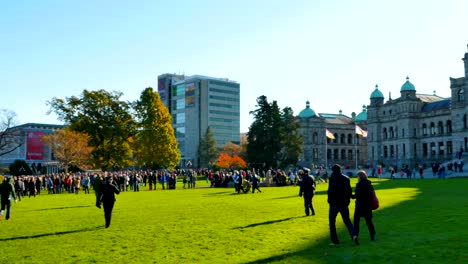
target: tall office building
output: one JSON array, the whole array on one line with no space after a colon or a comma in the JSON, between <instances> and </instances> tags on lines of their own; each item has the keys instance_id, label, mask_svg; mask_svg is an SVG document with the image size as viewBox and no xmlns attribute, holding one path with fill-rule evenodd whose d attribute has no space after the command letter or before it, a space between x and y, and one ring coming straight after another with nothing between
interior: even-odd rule
<instances>
[{"instance_id":1,"label":"tall office building","mask_svg":"<svg viewBox=\"0 0 468 264\"><path fill-rule=\"evenodd\" d=\"M198 156L198 149L200 140L204 137L209 126L217 142L217 147L221 147L229 142L240 144L240 84L234 81L223 78L216 78L198 75L190 76L171 74L158 75L158 90L162 101L169 110L172 116L173 125L181 153L181 166L185 167L189 161L195 167L204 167L209 164L200 164Z\"/></svg>"}]
</instances>

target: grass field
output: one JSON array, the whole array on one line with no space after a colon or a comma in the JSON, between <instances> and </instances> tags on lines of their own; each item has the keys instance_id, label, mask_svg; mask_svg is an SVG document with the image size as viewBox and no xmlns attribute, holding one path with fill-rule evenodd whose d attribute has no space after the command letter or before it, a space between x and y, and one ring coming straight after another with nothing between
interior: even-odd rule
<instances>
[{"instance_id":1,"label":"grass field","mask_svg":"<svg viewBox=\"0 0 468 264\"><path fill-rule=\"evenodd\" d=\"M94 194L68 194L54 195L42 194L34 198L25 198L13 207L12 220L0 222L0 263L401 263L468 263L468 178L437 180L373 180L382 207L373 213L377 234L377 242L370 242L365 220L361 221L360 246L355 246L349 238L340 216L336 219L342 245L329 247L328 206L326 199L327 184L319 184L313 201L318 215L305 217L302 198L298 197L298 187L278 187L262 188L263 193L235 194L233 189L204 188L190 189L164 190L132 192L122 193L117 197L111 227L105 230L103 212L94 206ZM354 202L349 211L354 212ZM352 187L357 183L353 179Z\"/></svg>"}]
</instances>

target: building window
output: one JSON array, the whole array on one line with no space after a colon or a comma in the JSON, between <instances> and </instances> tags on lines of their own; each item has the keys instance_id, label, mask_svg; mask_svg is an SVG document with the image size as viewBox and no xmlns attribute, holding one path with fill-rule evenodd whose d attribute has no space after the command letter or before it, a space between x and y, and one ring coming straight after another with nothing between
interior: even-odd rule
<instances>
[{"instance_id":1,"label":"building window","mask_svg":"<svg viewBox=\"0 0 468 264\"><path fill-rule=\"evenodd\" d=\"M415 127L413 131L413 136L416 137L417 135L417 130Z\"/></svg>"},{"instance_id":2,"label":"building window","mask_svg":"<svg viewBox=\"0 0 468 264\"><path fill-rule=\"evenodd\" d=\"M402 136L404 139L405 135L405 131L406 130L402 129Z\"/></svg>"},{"instance_id":3,"label":"building window","mask_svg":"<svg viewBox=\"0 0 468 264\"><path fill-rule=\"evenodd\" d=\"M318 135L315 131L313 134L313 139L312 139L314 144L318 144Z\"/></svg>"},{"instance_id":4,"label":"building window","mask_svg":"<svg viewBox=\"0 0 468 264\"><path fill-rule=\"evenodd\" d=\"M430 124L430 133L431 135L435 135L436 133L435 125L432 121Z\"/></svg>"},{"instance_id":5,"label":"building window","mask_svg":"<svg viewBox=\"0 0 468 264\"><path fill-rule=\"evenodd\" d=\"M383 130L383 138L386 139L387 139L387 130L385 127Z\"/></svg>"},{"instance_id":6,"label":"building window","mask_svg":"<svg viewBox=\"0 0 468 264\"><path fill-rule=\"evenodd\" d=\"M394 134L393 127L390 127L389 131L390 137L390 138L394 138Z\"/></svg>"},{"instance_id":7,"label":"building window","mask_svg":"<svg viewBox=\"0 0 468 264\"><path fill-rule=\"evenodd\" d=\"M394 151L394 147L392 144L390 147L390 157L394 157L395 152Z\"/></svg>"},{"instance_id":8,"label":"building window","mask_svg":"<svg viewBox=\"0 0 468 264\"><path fill-rule=\"evenodd\" d=\"M438 147L439 151L439 155L444 155L444 144L443 142L439 142Z\"/></svg>"},{"instance_id":9,"label":"building window","mask_svg":"<svg viewBox=\"0 0 468 264\"><path fill-rule=\"evenodd\" d=\"M446 129L447 133L452 133L452 125L451 120L448 120L446 123Z\"/></svg>"},{"instance_id":10,"label":"building window","mask_svg":"<svg viewBox=\"0 0 468 264\"><path fill-rule=\"evenodd\" d=\"M339 158L339 153L338 149L334 149L334 160L338 160Z\"/></svg>"},{"instance_id":11,"label":"building window","mask_svg":"<svg viewBox=\"0 0 468 264\"><path fill-rule=\"evenodd\" d=\"M404 144L402 145L403 149L402 149L403 151L402 155L403 153L403 158L406 158L406 145Z\"/></svg>"},{"instance_id":12,"label":"building window","mask_svg":"<svg viewBox=\"0 0 468 264\"><path fill-rule=\"evenodd\" d=\"M345 144L345 135L343 134L341 134L340 138L340 142L341 144Z\"/></svg>"},{"instance_id":13,"label":"building window","mask_svg":"<svg viewBox=\"0 0 468 264\"><path fill-rule=\"evenodd\" d=\"M314 160L318 160L318 150L319 149L315 148L313 150L313 158Z\"/></svg>"},{"instance_id":14,"label":"building window","mask_svg":"<svg viewBox=\"0 0 468 264\"><path fill-rule=\"evenodd\" d=\"M431 144L430 142L431 156L435 156L436 154L436 147L434 142L432 142Z\"/></svg>"},{"instance_id":15,"label":"building window","mask_svg":"<svg viewBox=\"0 0 468 264\"><path fill-rule=\"evenodd\" d=\"M348 144L352 144L352 134L348 134L347 141Z\"/></svg>"},{"instance_id":16,"label":"building window","mask_svg":"<svg viewBox=\"0 0 468 264\"><path fill-rule=\"evenodd\" d=\"M423 156L426 157L428 156L428 144L427 143L423 143Z\"/></svg>"},{"instance_id":17,"label":"building window","mask_svg":"<svg viewBox=\"0 0 468 264\"><path fill-rule=\"evenodd\" d=\"M468 128L467 125L467 115L465 114L463 118L463 128L466 129Z\"/></svg>"},{"instance_id":18,"label":"building window","mask_svg":"<svg viewBox=\"0 0 468 264\"><path fill-rule=\"evenodd\" d=\"M423 136L427 136L427 125L425 124L424 123L422 129L423 127Z\"/></svg>"},{"instance_id":19,"label":"building window","mask_svg":"<svg viewBox=\"0 0 468 264\"><path fill-rule=\"evenodd\" d=\"M458 92L458 101L461 102L465 100L464 94L464 90L462 89L461 88Z\"/></svg>"},{"instance_id":20,"label":"building window","mask_svg":"<svg viewBox=\"0 0 468 264\"><path fill-rule=\"evenodd\" d=\"M348 150L348 160L351 161L353 160L353 150Z\"/></svg>"},{"instance_id":21,"label":"building window","mask_svg":"<svg viewBox=\"0 0 468 264\"><path fill-rule=\"evenodd\" d=\"M174 123L179 124L185 123L185 113L177 113L176 116L176 122Z\"/></svg>"},{"instance_id":22,"label":"building window","mask_svg":"<svg viewBox=\"0 0 468 264\"><path fill-rule=\"evenodd\" d=\"M438 124L438 134L443 134L444 132L443 126L443 122L441 121L439 121Z\"/></svg>"},{"instance_id":23,"label":"building window","mask_svg":"<svg viewBox=\"0 0 468 264\"><path fill-rule=\"evenodd\" d=\"M384 157L387 158L388 156L388 147L386 146L384 146Z\"/></svg>"},{"instance_id":24,"label":"building window","mask_svg":"<svg viewBox=\"0 0 468 264\"><path fill-rule=\"evenodd\" d=\"M185 127L177 127L176 130L176 138L184 138L185 136Z\"/></svg>"},{"instance_id":25,"label":"building window","mask_svg":"<svg viewBox=\"0 0 468 264\"><path fill-rule=\"evenodd\" d=\"M330 160L331 158L332 153L330 149L327 149L327 160Z\"/></svg>"},{"instance_id":26,"label":"building window","mask_svg":"<svg viewBox=\"0 0 468 264\"><path fill-rule=\"evenodd\" d=\"M346 152L343 148L341 151L341 160L345 160L346 158Z\"/></svg>"},{"instance_id":27,"label":"building window","mask_svg":"<svg viewBox=\"0 0 468 264\"><path fill-rule=\"evenodd\" d=\"M338 135L336 132L334 135L333 143L337 143L338 141Z\"/></svg>"},{"instance_id":28,"label":"building window","mask_svg":"<svg viewBox=\"0 0 468 264\"><path fill-rule=\"evenodd\" d=\"M176 108L177 110L184 109L185 107L185 99L177 99L176 102Z\"/></svg>"},{"instance_id":29,"label":"building window","mask_svg":"<svg viewBox=\"0 0 468 264\"><path fill-rule=\"evenodd\" d=\"M451 155L453 152L453 148L452 141L447 141L447 154Z\"/></svg>"}]
</instances>

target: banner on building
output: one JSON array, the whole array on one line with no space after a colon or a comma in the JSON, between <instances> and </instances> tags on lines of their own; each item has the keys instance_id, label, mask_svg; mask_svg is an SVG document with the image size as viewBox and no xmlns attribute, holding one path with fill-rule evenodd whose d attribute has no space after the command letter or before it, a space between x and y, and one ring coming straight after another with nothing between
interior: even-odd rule
<instances>
[{"instance_id":1,"label":"banner on building","mask_svg":"<svg viewBox=\"0 0 468 264\"><path fill-rule=\"evenodd\" d=\"M26 160L43 160L44 158L44 144L41 139L44 135L44 132L40 131L28 131L27 134Z\"/></svg>"}]
</instances>

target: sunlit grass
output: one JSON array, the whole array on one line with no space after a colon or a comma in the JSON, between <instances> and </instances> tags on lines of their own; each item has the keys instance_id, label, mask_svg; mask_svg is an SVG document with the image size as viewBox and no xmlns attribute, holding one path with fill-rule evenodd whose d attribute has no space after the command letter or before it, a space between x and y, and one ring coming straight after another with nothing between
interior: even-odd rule
<instances>
[{"instance_id":1,"label":"sunlit grass","mask_svg":"<svg viewBox=\"0 0 468 264\"><path fill-rule=\"evenodd\" d=\"M464 227L468 218L466 188L467 179L450 179L446 180L393 180L373 181L382 207L373 214L377 233L377 242L370 242L365 222L361 221L361 245L357 248L349 239L340 217L336 219L342 244L336 247L329 246L327 184L319 184L314 200L317 216L304 217L302 198L298 196L298 187L278 187L262 188L263 193L235 194L233 189L214 189L208 188L188 189L166 190L146 191L121 193L117 198L112 223L109 229L104 228L103 211L94 207L94 194L41 195L35 198L27 198L13 207L12 221L0 221L0 263L212 263L430 263L466 263L468 256L466 252L468 231ZM197 186L207 185L202 181L198 181ZM355 210L352 202L349 211Z\"/></svg>"}]
</instances>

